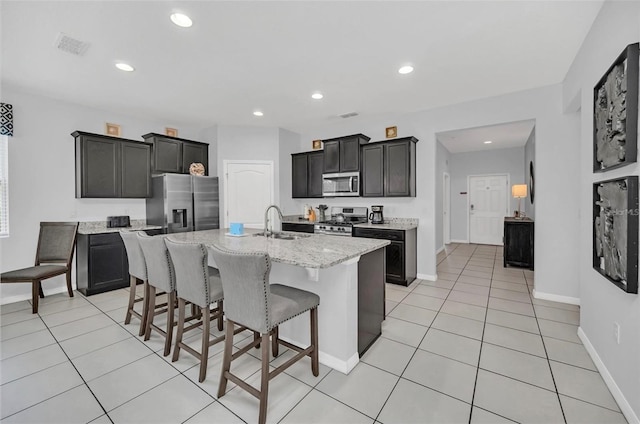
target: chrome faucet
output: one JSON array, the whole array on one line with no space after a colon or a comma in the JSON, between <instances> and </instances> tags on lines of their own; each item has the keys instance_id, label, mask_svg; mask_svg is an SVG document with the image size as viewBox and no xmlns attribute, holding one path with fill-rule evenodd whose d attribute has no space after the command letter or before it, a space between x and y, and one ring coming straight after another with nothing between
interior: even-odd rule
<instances>
[{"instance_id":1,"label":"chrome faucet","mask_svg":"<svg viewBox=\"0 0 640 424\"><path fill-rule=\"evenodd\" d=\"M268 206L265 212L264 225L264 236L268 238L269 234L273 234L273 231L269 232L268 230L269 216L269 212L271 208L275 208L278 214L281 221L283 220L283 216L282 212L278 206L276 205L272 205Z\"/></svg>"}]
</instances>

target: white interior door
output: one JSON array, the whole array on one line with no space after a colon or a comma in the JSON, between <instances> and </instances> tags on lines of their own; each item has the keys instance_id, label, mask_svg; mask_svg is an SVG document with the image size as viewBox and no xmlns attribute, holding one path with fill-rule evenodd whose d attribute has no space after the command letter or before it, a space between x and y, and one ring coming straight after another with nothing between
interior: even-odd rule
<instances>
[{"instance_id":1,"label":"white interior door","mask_svg":"<svg viewBox=\"0 0 640 424\"><path fill-rule=\"evenodd\" d=\"M273 162L269 161L224 161L225 186L224 191L225 195L224 204L225 229L229 227L229 223L234 222L243 223L246 228L264 228L264 213L267 207L274 203L274 185Z\"/></svg>"},{"instance_id":2,"label":"white interior door","mask_svg":"<svg viewBox=\"0 0 640 424\"><path fill-rule=\"evenodd\" d=\"M450 209L451 202L450 201L450 196L451 192L450 185L450 178L449 174L445 172L443 175L443 244L450 244L450 230L451 226Z\"/></svg>"},{"instance_id":3,"label":"white interior door","mask_svg":"<svg viewBox=\"0 0 640 424\"><path fill-rule=\"evenodd\" d=\"M483 244L502 245L503 227L504 217L508 215L508 175L486 175L482 176L468 176L469 194L469 242L474 243Z\"/></svg>"}]
</instances>

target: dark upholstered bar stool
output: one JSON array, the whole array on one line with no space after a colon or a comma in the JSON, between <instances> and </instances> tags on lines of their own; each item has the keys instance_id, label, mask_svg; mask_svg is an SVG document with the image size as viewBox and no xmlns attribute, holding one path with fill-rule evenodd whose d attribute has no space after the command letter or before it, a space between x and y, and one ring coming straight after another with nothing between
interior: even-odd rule
<instances>
[{"instance_id":1,"label":"dark upholstered bar stool","mask_svg":"<svg viewBox=\"0 0 640 424\"><path fill-rule=\"evenodd\" d=\"M144 341L149 340L152 328L165 338L165 343L163 355L166 356L170 354L174 323L174 310L176 301L175 284L175 279L173 273L172 265L167 248L164 241L164 236L160 235L152 237L143 232L139 231L137 235L146 265L149 298L147 306L147 314L145 322L145 326ZM156 310L155 305L157 290L167 293L167 297L166 308ZM166 328L163 329L153 324L154 316L167 312Z\"/></svg>"},{"instance_id":2,"label":"dark upholstered bar stool","mask_svg":"<svg viewBox=\"0 0 640 424\"><path fill-rule=\"evenodd\" d=\"M206 376L209 347L214 345L224 340L224 336L211 339L210 328L210 320L217 319L218 329L223 330L223 292L218 271L208 266L208 256L206 247L200 244L180 243L165 239L175 274L175 279L178 302L178 318L176 339L172 361L178 360L181 348L185 350L200 360L199 382L203 382ZM182 342L184 333L202 325L202 346L199 352ZM185 309L187 300L201 309L201 320L185 328ZM214 303L218 304L216 308L210 309Z\"/></svg>"},{"instance_id":3,"label":"dark upholstered bar stool","mask_svg":"<svg viewBox=\"0 0 640 424\"><path fill-rule=\"evenodd\" d=\"M71 279L71 266L77 234L78 222L41 222L35 262L35 266L2 273L0 279L1 283L32 283L32 313L37 313L39 297L45 298L41 282L46 279L65 274L68 293L70 297L74 297Z\"/></svg>"},{"instance_id":4,"label":"dark upholstered bar stool","mask_svg":"<svg viewBox=\"0 0 640 424\"><path fill-rule=\"evenodd\" d=\"M265 253L240 253L228 251L212 246L211 251L219 270L225 295L225 315L227 319L226 338L222 371L218 393L218 399L226 393L227 380L230 380L259 399L259 424L265 423L267 413L269 380L282 372L294 363L306 356L311 357L311 366L313 375L318 377L318 322L317 309L320 300L318 295L310 292L278 284L269 284L271 264L270 257ZM231 362L252 348L261 344L262 367L260 391L230 372ZM278 324L310 310L311 342L309 347L302 349L278 338ZM234 327L236 323L261 334L261 337L232 354ZM270 335L274 357L278 354L278 343L298 352L298 354L273 371L269 372L269 339Z\"/></svg>"},{"instance_id":5,"label":"dark upholstered bar stool","mask_svg":"<svg viewBox=\"0 0 640 424\"><path fill-rule=\"evenodd\" d=\"M147 275L146 266L143 253L140 246L136 232L130 231L119 231L123 240L127 254L130 278L130 293L125 320L125 324L129 324L131 320L132 315L140 319L140 325L139 336L143 335L145 330L146 324L148 292ZM136 299L136 285L140 282L144 282L144 292L143 299ZM139 302L143 302L142 312L139 312L134 309L134 305Z\"/></svg>"}]
</instances>

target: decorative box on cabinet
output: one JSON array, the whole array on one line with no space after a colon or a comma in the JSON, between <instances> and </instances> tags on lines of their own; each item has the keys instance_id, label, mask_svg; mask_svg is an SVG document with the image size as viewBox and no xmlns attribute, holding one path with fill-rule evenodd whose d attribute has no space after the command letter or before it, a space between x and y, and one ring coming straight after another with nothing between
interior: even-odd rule
<instances>
[{"instance_id":1,"label":"decorative box on cabinet","mask_svg":"<svg viewBox=\"0 0 640 424\"><path fill-rule=\"evenodd\" d=\"M504 247L503 266L506 267L509 265L528 268L534 270L534 221L528 218L520 219L506 217L504 220Z\"/></svg>"},{"instance_id":2,"label":"decorative box on cabinet","mask_svg":"<svg viewBox=\"0 0 640 424\"><path fill-rule=\"evenodd\" d=\"M75 138L76 184L76 198L145 198L151 196L151 145L147 143L78 131L71 134Z\"/></svg>"},{"instance_id":3,"label":"decorative box on cabinet","mask_svg":"<svg viewBox=\"0 0 640 424\"><path fill-rule=\"evenodd\" d=\"M292 154L292 198L322 198L323 151L316 151L314 152L308 152Z\"/></svg>"},{"instance_id":4,"label":"decorative box on cabinet","mask_svg":"<svg viewBox=\"0 0 640 424\"><path fill-rule=\"evenodd\" d=\"M323 150L324 154L323 173L330 173L355 172L360 171L360 146L369 142L370 138L362 134L353 134L355 135L346 136L327 140L323 140Z\"/></svg>"},{"instance_id":5,"label":"decorative box on cabinet","mask_svg":"<svg viewBox=\"0 0 640 424\"><path fill-rule=\"evenodd\" d=\"M377 142L365 145L361 147L362 173L362 197L414 197L416 193L416 144L419 140L414 137L406 137L391 141Z\"/></svg>"},{"instance_id":6,"label":"decorative box on cabinet","mask_svg":"<svg viewBox=\"0 0 640 424\"><path fill-rule=\"evenodd\" d=\"M141 136L147 141L153 144L153 154L152 169L154 174L167 173L179 173L188 174L191 163L202 163L205 167L205 175L208 175L208 144L179 138L156 133L150 133Z\"/></svg>"}]
</instances>

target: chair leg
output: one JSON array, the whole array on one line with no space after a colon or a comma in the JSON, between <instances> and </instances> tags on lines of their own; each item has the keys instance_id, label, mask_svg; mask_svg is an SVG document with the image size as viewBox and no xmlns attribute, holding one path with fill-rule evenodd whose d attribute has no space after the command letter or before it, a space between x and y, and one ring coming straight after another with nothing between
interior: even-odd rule
<instances>
[{"instance_id":1,"label":"chair leg","mask_svg":"<svg viewBox=\"0 0 640 424\"><path fill-rule=\"evenodd\" d=\"M66 274L66 278L68 293L70 297L74 297L73 289L72 288L71 275L71 271L69 270Z\"/></svg>"},{"instance_id":2,"label":"chair leg","mask_svg":"<svg viewBox=\"0 0 640 424\"><path fill-rule=\"evenodd\" d=\"M219 310L220 314L217 320L217 327L219 331L222 331L223 329L223 300L221 300L217 302L217 306Z\"/></svg>"},{"instance_id":3,"label":"chair leg","mask_svg":"<svg viewBox=\"0 0 640 424\"><path fill-rule=\"evenodd\" d=\"M32 313L35 314L38 312L39 290L40 282L37 280L33 281L32 282Z\"/></svg>"},{"instance_id":4,"label":"chair leg","mask_svg":"<svg viewBox=\"0 0 640 424\"><path fill-rule=\"evenodd\" d=\"M266 420L268 401L269 370L269 333L262 334L262 360L261 381L259 415L259 424L264 424Z\"/></svg>"},{"instance_id":5,"label":"chair leg","mask_svg":"<svg viewBox=\"0 0 640 424\"><path fill-rule=\"evenodd\" d=\"M199 378L199 382L203 382L206 377L208 357L209 346L210 332L210 311L209 306L205 306L207 307L201 308L203 332L202 337L201 360Z\"/></svg>"},{"instance_id":6,"label":"chair leg","mask_svg":"<svg viewBox=\"0 0 640 424\"><path fill-rule=\"evenodd\" d=\"M44 298L45 297L44 294L42 287L41 281L39 281L38 284L39 296L40 298Z\"/></svg>"},{"instance_id":7,"label":"chair leg","mask_svg":"<svg viewBox=\"0 0 640 424\"><path fill-rule=\"evenodd\" d=\"M125 320L125 325L129 324L131 320L132 314L131 312L134 306L135 300L136 288L136 284L137 280L132 276L130 276L130 292L128 305Z\"/></svg>"},{"instance_id":8,"label":"chair leg","mask_svg":"<svg viewBox=\"0 0 640 424\"><path fill-rule=\"evenodd\" d=\"M149 285L147 281L144 281L144 291L142 316L140 325L139 336L143 336L146 326L146 319L148 311L148 306L150 297L149 294Z\"/></svg>"},{"instance_id":9,"label":"chair leg","mask_svg":"<svg viewBox=\"0 0 640 424\"><path fill-rule=\"evenodd\" d=\"M180 344L182 340L184 330L185 320L185 302L183 298L179 298L178 307L178 318L177 331L172 362L178 361L180 350Z\"/></svg>"},{"instance_id":10,"label":"chair leg","mask_svg":"<svg viewBox=\"0 0 640 424\"><path fill-rule=\"evenodd\" d=\"M144 341L149 340L151 332L151 327L153 324L155 312L156 291L156 287L149 285L148 288L148 295L147 314L145 319L143 320L145 324L144 333Z\"/></svg>"},{"instance_id":11,"label":"chair leg","mask_svg":"<svg viewBox=\"0 0 640 424\"><path fill-rule=\"evenodd\" d=\"M219 398L223 396L226 392L226 388L228 379L226 375L230 370L230 367L232 359L232 353L234 330L234 322L230 320L227 320L227 324L224 345L223 361L222 368L217 396Z\"/></svg>"},{"instance_id":12,"label":"chair leg","mask_svg":"<svg viewBox=\"0 0 640 424\"><path fill-rule=\"evenodd\" d=\"M175 300L175 291L169 293L168 301L167 320L166 331L165 346L163 356L168 356L170 352L173 333L174 320Z\"/></svg>"},{"instance_id":13,"label":"chair leg","mask_svg":"<svg viewBox=\"0 0 640 424\"><path fill-rule=\"evenodd\" d=\"M254 336L254 341L259 340L260 338L260 333L259 333L255 331L253 332ZM255 349L259 349L261 345L259 342L255 347Z\"/></svg>"},{"instance_id":14,"label":"chair leg","mask_svg":"<svg viewBox=\"0 0 640 424\"><path fill-rule=\"evenodd\" d=\"M272 353L275 359L279 354L278 332L278 327L276 326L272 331Z\"/></svg>"},{"instance_id":15,"label":"chair leg","mask_svg":"<svg viewBox=\"0 0 640 424\"><path fill-rule=\"evenodd\" d=\"M311 343L313 347L311 354L312 372L316 378L319 374L319 367L318 334L318 314L317 307L310 310L311 332Z\"/></svg>"}]
</instances>

